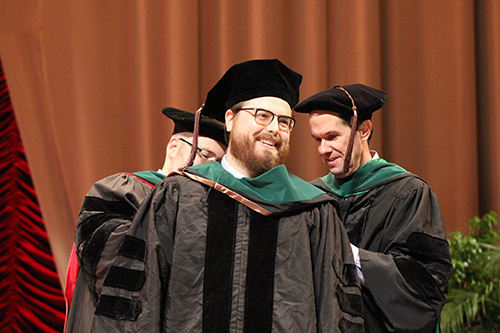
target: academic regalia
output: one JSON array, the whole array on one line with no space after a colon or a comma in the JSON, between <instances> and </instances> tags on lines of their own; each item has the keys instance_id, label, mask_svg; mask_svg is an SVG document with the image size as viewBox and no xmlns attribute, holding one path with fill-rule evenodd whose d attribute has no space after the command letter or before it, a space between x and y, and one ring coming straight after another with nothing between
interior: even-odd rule
<instances>
[{"instance_id":1,"label":"academic regalia","mask_svg":"<svg viewBox=\"0 0 500 333\"><path fill-rule=\"evenodd\" d=\"M90 332L96 303L99 298L103 282L112 264L119 247L138 208L157 182L166 177L163 173L151 171L142 171L131 174L127 173L121 173L109 176L95 183L85 197L78 219L75 245L69 261L65 293L67 304L65 326L65 332ZM170 107L163 108L161 112L175 123L173 134L182 133L193 133L196 118L193 113ZM220 122L205 116L200 116L199 134L225 144L224 125Z\"/></svg>"},{"instance_id":2,"label":"academic regalia","mask_svg":"<svg viewBox=\"0 0 500 333\"><path fill-rule=\"evenodd\" d=\"M223 169L219 163L212 162L190 168L182 175L171 176L158 183L137 213L120 249L117 258L104 283L94 319L93 332L363 332L362 307L360 287L348 239L329 197L313 186L288 173L284 166L277 167L256 178L237 179Z\"/></svg>"},{"instance_id":3,"label":"academic regalia","mask_svg":"<svg viewBox=\"0 0 500 333\"><path fill-rule=\"evenodd\" d=\"M329 196L310 184L288 173L284 166L279 166L257 177L237 179L215 161L189 168L159 182L137 211L104 279L98 296L92 328L92 332L301 332L363 332L361 288L348 238L338 218L333 202ZM238 103L255 98L267 96L280 98L293 107L298 101L302 76L275 59L261 59L237 64L230 68L207 95L202 113L223 122L226 109ZM92 229L80 227L82 239L93 240Z\"/></svg>"},{"instance_id":4,"label":"academic regalia","mask_svg":"<svg viewBox=\"0 0 500 333\"><path fill-rule=\"evenodd\" d=\"M339 205L339 213L352 244L360 248L361 270L365 280L362 291L364 304L366 332L433 332L439 320L453 268L441 213L437 199L431 188L424 180L396 165L389 163L382 159L375 159L364 164L349 179L337 179L331 174L311 182L331 195Z\"/></svg>"},{"instance_id":5,"label":"academic regalia","mask_svg":"<svg viewBox=\"0 0 500 333\"><path fill-rule=\"evenodd\" d=\"M344 173L349 177L338 179L332 173L311 182L331 195L339 205L339 215L353 245L359 248L360 270L364 280L362 291L366 332L434 332L438 325L453 268L441 212L436 195L424 180L396 165L387 162L379 158L373 159L352 172L350 162L357 126L366 120L371 120L373 113L384 105L387 98L386 92L361 84L352 84L330 88L312 95L295 107L295 112L310 113L318 110L332 112L332 116L339 117L351 125L350 140L344 153Z\"/></svg>"},{"instance_id":6,"label":"academic regalia","mask_svg":"<svg viewBox=\"0 0 500 333\"><path fill-rule=\"evenodd\" d=\"M85 197L77 226L85 228L84 233L93 239L82 237L82 230L78 229L75 249L78 248L76 257L84 264L81 270L78 261L70 261L71 270L77 274L74 278L71 295L67 296L70 306L64 332L90 332L96 303L103 281L103 277L111 265L109 255L116 252L135 213L142 202L151 191L157 182L166 177L162 173L150 171L143 171L132 174L128 173L120 173L109 176L95 183Z\"/></svg>"}]
</instances>

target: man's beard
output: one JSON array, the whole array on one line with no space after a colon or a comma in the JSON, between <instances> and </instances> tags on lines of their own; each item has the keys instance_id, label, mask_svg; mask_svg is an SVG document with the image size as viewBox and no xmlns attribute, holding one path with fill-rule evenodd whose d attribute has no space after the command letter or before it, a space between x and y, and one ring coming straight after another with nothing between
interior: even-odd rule
<instances>
[{"instance_id":1,"label":"man's beard","mask_svg":"<svg viewBox=\"0 0 500 333\"><path fill-rule=\"evenodd\" d=\"M290 148L288 143L283 142L279 136L274 137L270 134L264 133L258 134L251 137L242 133L233 130L230 135L231 154L250 170L260 175L279 165L283 164L283 162L288 155ZM276 154L271 151L262 151L258 152L255 143L260 139L265 139L267 138L272 139L277 142L275 146L277 153Z\"/></svg>"}]
</instances>

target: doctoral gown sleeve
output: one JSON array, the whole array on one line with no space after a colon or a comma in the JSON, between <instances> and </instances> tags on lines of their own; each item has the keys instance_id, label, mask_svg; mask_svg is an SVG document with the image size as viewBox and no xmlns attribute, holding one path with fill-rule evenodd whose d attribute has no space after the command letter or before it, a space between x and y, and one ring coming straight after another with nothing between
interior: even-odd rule
<instances>
[{"instance_id":1,"label":"doctoral gown sleeve","mask_svg":"<svg viewBox=\"0 0 500 333\"><path fill-rule=\"evenodd\" d=\"M178 198L177 182L169 178L158 183L150 194L143 202L133 219L116 256L116 260L104 282L101 296L96 307L92 332L112 333L117 332L162 332L164 316L164 296L167 291L167 283L171 266L172 254ZM157 227L160 223L162 227L163 237L170 241L160 243Z\"/></svg>"},{"instance_id":2,"label":"doctoral gown sleeve","mask_svg":"<svg viewBox=\"0 0 500 333\"><path fill-rule=\"evenodd\" d=\"M418 178L414 178L397 191L393 200L389 200L393 193L386 198L385 202L392 205L385 219L383 232L377 231L382 238L377 240L381 247L375 251L361 249L370 248L370 244L362 244L360 251L361 267L366 282L364 296L365 304L373 308L371 314L375 313L377 318L367 318L367 322L379 321L387 332L430 332L435 328L444 303L450 277L453 269L441 214L437 199L431 188L423 181ZM370 218L378 218L368 213L367 224L370 225ZM383 206L384 200L378 200ZM377 232L371 229L373 235Z\"/></svg>"},{"instance_id":3,"label":"doctoral gown sleeve","mask_svg":"<svg viewBox=\"0 0 500 333\"><path fill-rule=\"evenodd\" d=\"M75 241L77 255L80 268L88 284L94 299L98 299L104 279L110 268L120 245L140 204L152 190L152 185L142 182L132 175L127 173L120 173L105 178L95 183L85 197L78 219Z\"/></svg>"}]
</instances>

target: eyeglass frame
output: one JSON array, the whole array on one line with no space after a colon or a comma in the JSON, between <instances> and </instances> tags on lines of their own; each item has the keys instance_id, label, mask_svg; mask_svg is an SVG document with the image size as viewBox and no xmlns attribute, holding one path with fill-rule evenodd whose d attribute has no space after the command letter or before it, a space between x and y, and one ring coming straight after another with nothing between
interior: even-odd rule
<instances>
[{"instance_id":1,"label":"eyeglass frame","mask_svg":"<svg viewBox=\"0 0 500 333\"><path fill-rule=\"evenodd\" d=\"M202 159L209 161L218 161L220 160L214 153L209 151L205 149L199 148L201 147L196 147L196 151ZM179 140L185 143L186 143L192 147L193 145L192 143L181 137L179 137ZM213 155L212 156L208 156L209 153L209 155ZM207 153L204 152L208 152L208 154Z\"/></svg>"},{"instance_id":2,"label":"eyeglass frame","mask_svg":"<svg viewBox=\"0 0 500 333\"><path fill-rule=\"evenodd\" d=\"M295 125L296 121L296 119L290 116L281 115L277 115L271 111L266 109L260 108L252 108L248 107L248 108L243 107L241 108L236 109L236 112L241 111L239 110L246 111L252 115L253 115L256 123L263 126L267 126L269 125L274 121L275 117L277 118L278 122L278 128L281 130L291 132ZM270 121L266 124L266 123L259 122L257 119L257 114L260 110L272 116ZM284 119L282 118L288 119L291 121L290 125L287 125L287 128L282 128L280 125L280 119ZM254 113L249 112L254 109Z\"/></svg>"}]
</instances>

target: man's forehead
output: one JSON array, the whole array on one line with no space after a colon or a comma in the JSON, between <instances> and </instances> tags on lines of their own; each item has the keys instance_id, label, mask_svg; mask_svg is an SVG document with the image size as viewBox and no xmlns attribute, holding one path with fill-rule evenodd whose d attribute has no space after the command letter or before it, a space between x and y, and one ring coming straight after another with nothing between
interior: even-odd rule
<instances>
[{"instance_id":1,"label":"man's forehead","mask_svg":"<svg viewBox=\"0 0 500 333\"><path fill-rule=\"evenodd\" d=\"M309 116L309 122L311 129L319 130L323 132L329 130L339 129L339 127L346 127L350 128L350 126L341 118L340 114L329 111L318 110L310 113Z\"/></svg>"},{"instance_id":2,"label":"man's forehead","mask_svg":"<svg viewBox=\"0 0 500 333\"><path fill-rule=\"evenodd\" d=\"M245 107L260 108L268 110L273 112L277 114L288 114L288 115L292 113L291 109L289 105L285 100L276 97L266 96L264 97L260 97L248 100L241 103L241 107Z\"/></svg>"},{"instance_id":3,"label":"man's forehead","mask_svg":"<svg viewBox=\"0 0 500 333\"><path fill-rule=\"evenodd\" d=\"M332 116L337 118L341 118L340 113L324 110L314 110L309 113L309 119L313 118L311 117L323 116L325 117Z\"/></svg>"},{"instance_id":4,"label":"man's forehead","mask_svg":"<svg viewBox=\"0 0 500 333\"><path fill-rule=\"evenodd\" d=\"M225 153L226 148L227 150L227 146L215 140L208 137L204 137L200 136L199 138L198 147L206 153L206 154L216 156L214 157L221 158Z\"/></svg>"}]
</instances>

